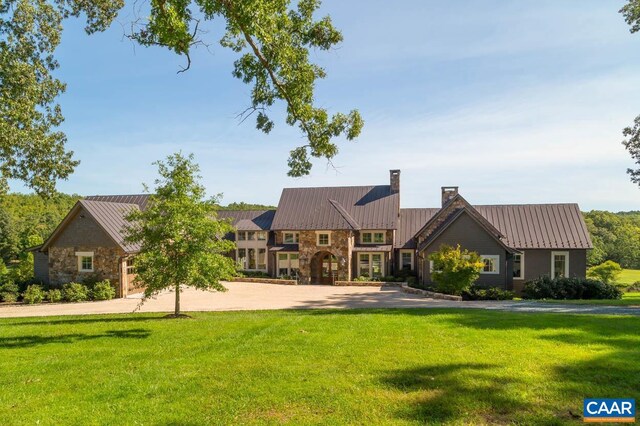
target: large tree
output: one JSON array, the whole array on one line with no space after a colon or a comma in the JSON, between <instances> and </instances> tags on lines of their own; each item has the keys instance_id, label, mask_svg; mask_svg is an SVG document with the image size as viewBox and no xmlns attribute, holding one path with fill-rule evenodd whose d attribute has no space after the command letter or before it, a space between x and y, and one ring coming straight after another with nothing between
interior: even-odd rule
<instances>
[{"instance_id":1,"label":"large tree","mask_svg":"<svg viewBox=\"0 0 640 426\"><path fill-rule=\"evenodd\" d=\"M633 126L627 127L622 131L626 139L622 143L630 153L632 157L635 161L636 165L640 166L640 115L635 118ZM620 10L630 28L630 33L635 33L640 31L640 0L629 0L627 4ZM627 172L630 176L632 181L640 186L640 167L635 169L628 168Z\"/></svg>"},{"instance_id":2,"label":"large tree","mask_svg":"<svg viewBox=\"0 0 640 426\"><path fill-rule=\"evenodd\" d=\"M342 41L342 35L333 25L329 16L314 20L313 15L320 5L320 0L299 0L296 6L290 0L151 0L148 4L135 3L135 11L149 18L135 20L128 37L146 46L161 46L185 57L185 71L191 64L191 52L196 46L209 43L200 24L215 19L226 25L226 34L220 41L221 45L238 53L239 57L234 64L233 75L252 86L249 106L242 115L243 119L255 114L257 128L268 134L274 125L268 114L269 108L279 100L286 105L286 123L299 128L306 140L304 144L291 150L289 161L289 176L307 175L311 168L310 157L332 159L339 151L333 139L341 135L350 141L359 135L363 122L358 111L330 115L327 110L314 106L314 91L316 79L325 78L325 70L309 61L310 49L329 50ZM53 54L60 41L63 19L84 14L87 20L86 32L90 34L108 28L124 5L124 0L1 0L0 5L0 192L7 188L7 179L20 179L37 192L46 194L54 191L56 180L68 178L77 163L65 146L66 137L57 127L64 121L61 109L55 100L65 89L65 84L52 75L58 64Z\"/></svg>"},{"instance_id":3,"label":"large tree","mask_svg":"<svg viewBox=\"0 0 640 426\"><path fill-rule=\"evenodd\" d=\"M136 282L145 288L144 294L145 298L151 297L166 289L173 288L175 292L175 316L180 316L180 300L181 286L190 286L200 289L225 291L220 281L232 278L235 271L235 265L232 259L224 255L235 248L234 243L223 238L228 233L234 231L228 220L217 220L216 214L218 198L205 199L205 188L199 183L198 166L193 161L193 155L186 157L179 153L168 157L166 162L157 162L160 177L155 182L155 189L151 196L146 211L134 211L126 217L132 225L128 231L127 242L141 244L140 252L135 256Z\"/></svg>"}]
</instances>

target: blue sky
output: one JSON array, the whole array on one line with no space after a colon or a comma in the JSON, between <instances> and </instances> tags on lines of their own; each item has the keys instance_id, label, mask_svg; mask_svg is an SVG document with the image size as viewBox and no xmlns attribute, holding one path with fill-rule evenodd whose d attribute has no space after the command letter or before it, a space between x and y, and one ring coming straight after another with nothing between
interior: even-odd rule
<instances>
[{"instance_id":1,"label":"blue sky","mask_svg":"<svg viewBox=\"0 0 640 426\"><path fill-rule=\"evenodd\" d=\"M632 35L618 12L623 1L582 0L578 2L540 1L442 1L407 0L402 2L325 0L321 12L331 14L336 26L343 31L345 41L333 52L313 52L312 59L326 68L329 76L317 85L317 103L333 112L359 108L367 124L357 142L339 141L341 151L335 161L337 172L318 159L310 177L295 179L286 176L288 151L304 142L298 131L279 120L269 136L255 130L252 120L239 125L236 115L248 105L249 87L230 76L235 55L219 46L220 22L211 23L211 48L196 50L191 71L175 74L183 60L166 51L135 46L123 37L123 27L132 17L128 5L110 31L92 36L83 34L81 22L67 21L58 57L62 65L57 75L68 83L67 93L60 99L66 118L63 128L81 164L69 180L59 184L60 191L84 194L141 193L143 182L152 183L156 172L151 163L179 150L196 155L209 194L224 193L224 204L236 201L276 204L283 187L385 184L389 169L402 169L402 207L432 207L438 205L440 185L458 185L467 200L477 204L508 203L578 202L583 209L640 210L640 189L629 181L625 171L634 164L622 145L621 131L640 113L640 34ZM12 189L24 192L24 187L14 181ZM281 107L274 109L274 117L281 117Z\"/></svg>"}]
</instances>

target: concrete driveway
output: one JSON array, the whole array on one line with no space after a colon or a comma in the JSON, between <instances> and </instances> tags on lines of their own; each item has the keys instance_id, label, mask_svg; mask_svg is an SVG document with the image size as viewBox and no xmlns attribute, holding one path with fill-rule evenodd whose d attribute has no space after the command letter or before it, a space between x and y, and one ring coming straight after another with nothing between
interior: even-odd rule
<instances>
[{"instance_id":1,"label":"concrete driveway","mask_svg":"<svg viewBox=\"0 0 640 426\"><path fill-rule=\"evenodd\" d=\"M224 284L230 291L223 293L199 291L191 288L185 289L181 296L181 307L183 311L224 311L237 310L359 308L474 308L522 312L541 312L640 315L640 308L585 305L564 305L529 302L460 302L429 299L419 295L403 293L399 287L349 287L327 286L289 286L265 284L229 282ZM174 312L174 293L168 291L161 294L156 298L148 300L140 306L141 299L140 295L108 301L63 304L21 305L0 306L0 317L14 317L94 314L144 312Z\"/></svg>"}]
</instances>

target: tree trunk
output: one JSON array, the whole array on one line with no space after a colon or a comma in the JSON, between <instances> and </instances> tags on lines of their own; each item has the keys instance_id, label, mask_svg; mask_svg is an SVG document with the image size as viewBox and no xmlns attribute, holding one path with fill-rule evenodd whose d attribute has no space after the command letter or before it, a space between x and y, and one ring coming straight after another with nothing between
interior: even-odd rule
<instances>
[{"instance_id":1,"label":"tree trunk","mask_svg":"<svg viewBox=\"0 0 640 426\"><path fill-rule=\"evenodd\" d=\"M181 285L177 284L176 285L175 294L176 292L175 299L175 312L174 314L177 318L180 314L180 286Z\"/></svg>"}]
</instances>

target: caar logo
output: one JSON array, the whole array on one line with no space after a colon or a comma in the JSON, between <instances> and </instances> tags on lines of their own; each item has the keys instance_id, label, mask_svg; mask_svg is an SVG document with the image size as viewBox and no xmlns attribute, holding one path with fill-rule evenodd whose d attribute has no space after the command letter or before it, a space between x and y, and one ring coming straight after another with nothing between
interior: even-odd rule
<instances>
[{"instance_id":1,"label":"caar logo","mask_svg":"<svg viewBox=\"0 0 640 426\"><path fill-rule=\"evenodd\" d=\"M635 416L636 410L635 403L635 399L584 399L584 405L583 410L584 414L583 418L584 422L635 422Z\"/></svg>"}]
</instances>

